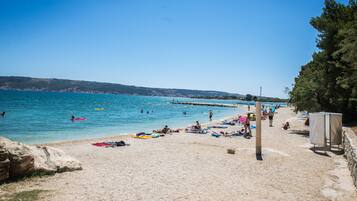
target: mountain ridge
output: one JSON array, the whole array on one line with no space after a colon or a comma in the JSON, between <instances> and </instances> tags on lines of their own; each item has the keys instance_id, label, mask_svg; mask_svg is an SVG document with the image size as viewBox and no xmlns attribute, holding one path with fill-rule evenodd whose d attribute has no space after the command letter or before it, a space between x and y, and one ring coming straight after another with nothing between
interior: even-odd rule
<instances>
[{"instance_id":1,"label":"mountain ridge","mask_svg":"<svg viewBox=\"0 0 357 201\"><path fill-rule=\"evenodd\" d=\"M0 89L7 90L19 90L38 91L61 92L97 93L118 94L138 95L149 96L160 96L183 97L201 97L205 96L218 97L234 96L239 97L244 97L244 95L233 93L211 90L178 89L174 88L160 88L146 87L131 85L126 85L122 84L93 81L74 80L68 79L46 78L38 78L18 76L0 76Z\"/></svg>"}]
</instances>

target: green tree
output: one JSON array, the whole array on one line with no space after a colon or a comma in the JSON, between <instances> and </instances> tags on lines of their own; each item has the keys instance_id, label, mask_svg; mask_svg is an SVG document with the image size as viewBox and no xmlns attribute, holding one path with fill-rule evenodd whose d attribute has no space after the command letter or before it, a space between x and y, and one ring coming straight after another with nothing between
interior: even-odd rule
<instances>
[{"instance_id":1,"label":"green tree","mask_svg":"<svg viewBox=\"0 0 357 201\"><path fill-rule=\"evenodd\" d=\"M246 101L251 101L253 98L254 97L250 94L247 94L245 98Z\"/></svg>"},{"instance_id":2,"label":"green tree","mask_svg":"<svg viewBox=\"0 0 357 201\"><path fill-rule=\"evenodd\" d=\"M357 5L356 0L350 0L348 5L338 3L334 0L326 0L321 16L312 18L310 23L319 33L317 43L317 47L321 50L313 55L312 61L302 67L298 76L295 80L295 84L290 94L290 102L295 105L296 110L306 110L312 112L322 111L335 112L343 112L345 119L350 119L357 114Z\"/></svg>"}]
</instances>

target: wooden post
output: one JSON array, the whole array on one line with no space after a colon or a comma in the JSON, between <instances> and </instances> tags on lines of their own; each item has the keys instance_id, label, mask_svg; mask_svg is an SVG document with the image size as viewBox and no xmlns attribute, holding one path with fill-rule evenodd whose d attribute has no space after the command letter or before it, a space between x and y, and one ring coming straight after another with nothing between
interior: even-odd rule
<instances>
[{"instance_id":1,"label":"wooden post","mask_svg":"<svg viewBox=\"0 0 357 201\"><path fill-rule=\"evenodd\" d=\"M259 156L262 154L261 139L261 104L260 102L256 102L256 155Z\"/></svg>"}]
</instances>

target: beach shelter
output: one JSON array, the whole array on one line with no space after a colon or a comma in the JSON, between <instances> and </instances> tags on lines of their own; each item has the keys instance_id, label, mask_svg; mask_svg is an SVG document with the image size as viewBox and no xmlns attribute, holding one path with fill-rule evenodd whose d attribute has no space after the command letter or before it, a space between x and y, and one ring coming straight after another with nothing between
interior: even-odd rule
<instances>
[{"instance_id":1,"label":"beach shelter","mask_svg":"<svg viewBox=\"0 0 357 201\"><path fill-rule=\"evenodd\" d=\"M338 113L331 113L321 112L319 113L311 113L309 116L310 126L309 124L310 130L310 134L309 138L311 143L318 146L322 147L326 147L328 143L331 149L332 144L333 145L340 145L342 142L342 114Z\"/></svg>"}]
</instances>

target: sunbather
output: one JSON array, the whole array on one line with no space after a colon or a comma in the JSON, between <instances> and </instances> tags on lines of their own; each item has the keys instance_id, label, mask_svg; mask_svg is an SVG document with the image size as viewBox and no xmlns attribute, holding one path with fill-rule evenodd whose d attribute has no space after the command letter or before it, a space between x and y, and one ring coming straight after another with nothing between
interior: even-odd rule
<instances>
[{"instance_id":1,"label":"sunbather","mask_svg":"<svg viewBox=\"0 0 357 201\"><path fill-rule=\"evenodd\" d=\"M199 122L197 121L196 120L196 125L193 125L185 129L186 132L189 133L203 133L203 134L207 133L207 129L202 129L202 128Z\"/></svg>"},{"instance_id":2,"label":"sunbather","mask_svg":"<svg viewBox=\"0 0 357 201\"><path fill-rule=\"evenodd\" d=\"M167 134L175 132L177 133L180 132L180 129L170 129L166 124L164 128L160 130L161 129L157 130L153 130L154 134L155 133Z\"/></svg>"},{"instance_id":3,"label":"sunbather","mask_svg":"<svg viewBox=\"0 0 357 201\"><path fill-rule=\"evenodd\" d=\"M165 125L163 129L155 130L152 131L156 133L161 133L166 134L170 132L170 127L169 129L167 125Z\"/></svg>"},{"instance_id":4,"label":"sunbather","mask_svg":"<svg viewBox=\"0 0 357 201\"><path fill-rule=\"evenodd\" d=\"M281 127L285 130L287 130L291 127L290 126L289 122L285 122L287 123L283 124L283 127Z\"/></svg>"},{"instance_id":5,"label":"sunbather","mask_svg":"<svg viewBox=\"0 0 357 201\"><path fill-rule=\"evenodd\" d=\"M200 125L199 121L196 121L196 126L195 124L194 128L200 130L201 129L201 125Z\"/></svg>"}]
</instances>

